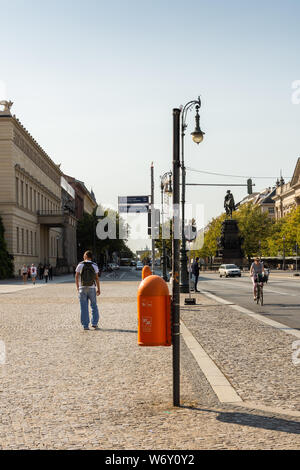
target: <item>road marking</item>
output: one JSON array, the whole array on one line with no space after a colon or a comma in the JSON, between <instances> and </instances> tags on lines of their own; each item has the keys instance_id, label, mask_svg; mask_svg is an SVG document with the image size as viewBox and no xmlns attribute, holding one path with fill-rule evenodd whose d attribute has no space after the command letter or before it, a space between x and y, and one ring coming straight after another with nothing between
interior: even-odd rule
<instances>
[{"instance_id":1,"label":"road marking","mask_svg":"<svg viewBox=\"0 0 300 470\"><path fill-rule=\"evenodd\" d=\"M210 357L205 351L200 344L185 325L181 319L180 326L181 334L187 346L212 388L221 403L233 404L236 406L253 410L283 415L300 418L300 412L295 410L290 410L277 407L271 407L249 401L245 401L241 398L225 376Z\"/></svg>"},{"instance_id":2,"label":"road marking","mask_svg":"<svg viewBox=\"0 0 300 470\"><path fill-rule=\"evenodd\" d=\"M243 401L224 375L212 360L192 334L181 320L181 332L187 346L191 352L206 378L212 387L218 398L221 403L234 403Z\"/></svg>"},{"instance_id":3,"label":"road marking","mask_svg":"<svg viewBox=\"0 0 300 470\"><path fill-rule=\"evenodd\" d=\"M289 327L283 324L263 316L236 304L234 304L226 300L212 294L206 291L201 290L200 292L206 296L222 304L229 306L234 309L242 313L244 313L250 316L258 321L262 322L268 325L285 332L286 333L294 336L300 339L300 331Z\"/></svg>"},{"instance_id":4,"label":"road marking","mask_svg":"<svg viewBox=\"0 0 300 470\"><path fill-rule=\"evenodd\" d=\"M213 280L210 282L218 282L218 284L226 285L230 287L230 286L234 288L234 287L243 288L248 290L252 285L252 280L251 283L247 284L243 281L238 282L240 283L234 283L229 281ZM296 294L288 293L280 291L270 289L269 287L265 286L264 288L267 293L270 292L276 293L284 296L299 297L300 294ZM227 283L231 282L230 283L230 284Z\"/></svg>"}]
</instances>

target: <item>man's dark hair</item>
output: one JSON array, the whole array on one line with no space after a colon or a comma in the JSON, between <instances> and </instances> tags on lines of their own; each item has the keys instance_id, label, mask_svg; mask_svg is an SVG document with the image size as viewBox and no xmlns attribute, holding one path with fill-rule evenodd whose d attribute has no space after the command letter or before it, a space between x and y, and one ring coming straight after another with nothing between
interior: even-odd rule
<instances>
[{"instance_id":1,"label":"man's dark hair","mask_svg":"<svg viewBox=\"0 0 300 470\"><path fill-rule=\"evenodd\" d=\"M90 259L92 259L93 256L92 251L89 250L85 252L84 255L85 256Z\"/></svg>"},{"instance_id":2,"label":"man's dark hair","mask_svg":"<svg viewBox=\"0 0 300 470\"><path fill-rule=\"evenodd\" d=\"M199 257L196 257L196 261L200 260L199 259Z\"/></svg>"}]
</instances>

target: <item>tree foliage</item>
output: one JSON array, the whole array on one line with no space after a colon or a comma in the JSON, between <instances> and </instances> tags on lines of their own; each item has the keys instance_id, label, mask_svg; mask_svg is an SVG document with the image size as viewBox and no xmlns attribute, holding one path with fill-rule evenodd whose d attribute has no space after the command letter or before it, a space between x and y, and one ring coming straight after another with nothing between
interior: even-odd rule
<instances>
[{"instance_id":1,"label":"tree foliage","mask_svg":"<svg viewBox=\"0 0 300 470\"><path fill-rule=\"evenodd\" d=\"M4 233L5 232L4 227L1 216L0 218L0 279L3 279L8 278L13 276L14 269L13 262L13 257L8 253Z\"/></svg>"},{"instance_id":2,"label":"tree foliage","mask_svg":"<svg viewBox=\"0 0 300 470\"><path fill-rule=\"evenodd\" d=\"M116 222L116 238L107 238L104 240L99 239L96 234L96 230L98 219L96 215L96 211L92 214L85 213L82 219L78 222L77 229L77 242L79 247L78 254L78 258L82 257L83 252L87 250L96 251L94 254L97 259L103 254L107 252L110 256L113 252L117 252L124 257L132 257L134 256L131 250L126 244L126 240L118 238L122 227L124 234L124 223L117 212L104 210L104 216Z\"/></svg>"}]
</instances>

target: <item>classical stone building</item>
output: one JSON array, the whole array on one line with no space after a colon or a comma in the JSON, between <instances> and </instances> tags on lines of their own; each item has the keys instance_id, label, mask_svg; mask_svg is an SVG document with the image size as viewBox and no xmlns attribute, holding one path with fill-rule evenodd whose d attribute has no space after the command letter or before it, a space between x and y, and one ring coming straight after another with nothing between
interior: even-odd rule
<instances>
[{"instance_id":1,"label":"classical stone building","mask_svg":"<svg viewBox=\"0 0 300 470\"><path fill-rule=\"evenodd\" d=\"M71 185L75 192L75 214L77 219L80 220L83 216L84 212L91 214L93 213L94 209L96 209L98 204L97 204L95 196L92 190L90 191L88 190L83 182L73 177L66 175L64 175L65 178L70 185Z\"/></svg>"},{"instance_id":2,"label":"classical stone building","mask_svg":"<svg viewBox=\"0 0 300 470\"><path fill-rule=\"evenodd\" d=\"M68 183L63 181L63 175L59 167L51 159L15 116L11 115L10 109L12 102L5 103L4 110L0 111L0 214L4 223L6 239L9 253L14 256L15 274L18 274L22 265L51 263L54 267L58 264L67 268L76 263L76 218L74 212L62 206L62 191L69 192L68 197L72 200L72 189Z\"/></svg>"},{"instance_id":3,"label":"classical stone building","mask_svg":"<svg viewBox=\"0 0 300 470\"><path fill-rule=\"evenodd\" d=\"M298 158L292 179L289 183L284 183L283 177L277 184L276 193L273 198L275 202L275 213L276 219L280 219L289 213L294 208L300 205L300 158Z\"/></svg>"}]
</instances>

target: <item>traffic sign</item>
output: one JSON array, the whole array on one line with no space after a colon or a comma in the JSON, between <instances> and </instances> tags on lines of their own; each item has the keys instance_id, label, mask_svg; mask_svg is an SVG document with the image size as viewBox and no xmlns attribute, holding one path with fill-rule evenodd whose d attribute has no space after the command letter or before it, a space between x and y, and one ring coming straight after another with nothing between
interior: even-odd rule
<instances>
[{"instance_id":1,"label":"traffic sign","mask_svg":"<svg viewBox=\"0 0 300 470\"><path fill-rule=\"evenodd\" d=\"M127 204L128 205L119 205L119 213L148 213L149 207L148 209L148 205L144 205L132 204L131 205Z\"/></svg>"},{"instance_id":2,"label":"traffic sign","mask_svg":"<svg viewBox=\"0 0 300 470\"><path fill-rule=\"evenodd\" d=\"M144 204L149 204L149 196L127 196L123 197L119 196L118 199L118 204L121 205Z\"/></svg>"}]
</instances>

